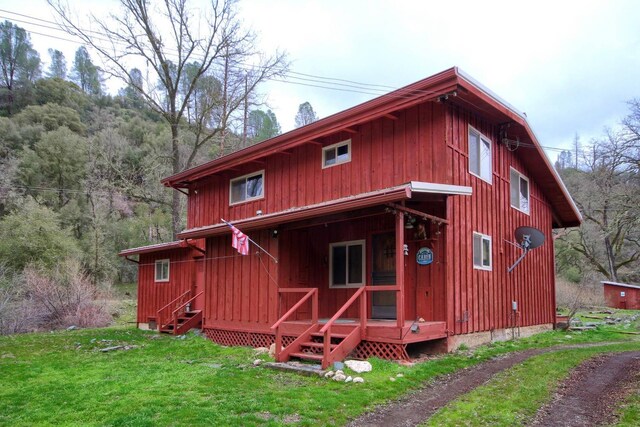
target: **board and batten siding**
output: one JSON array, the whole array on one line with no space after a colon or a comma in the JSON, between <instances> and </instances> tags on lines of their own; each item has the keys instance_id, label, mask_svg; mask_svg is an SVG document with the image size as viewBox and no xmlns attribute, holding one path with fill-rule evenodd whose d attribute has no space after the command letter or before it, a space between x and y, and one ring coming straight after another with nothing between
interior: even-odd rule
<instances>
[{"instance_id":1,"label":"board and batten siding","mask_svg":"<svg viewBox=\"0 0 640 427\"><path fill-rule=\"evenodd\" d=\"M196 182L190 189L188 205L188 229L219 223L221 217L232 221L255 216L257 211L267 214L399 185L411 181L433 182L473 187L473 196L450 196L447 200L446 216L450 223L444 230L444 273L438 275L446 295L446 321L451 334L463 334L520 326L554 323L555 289L551 206L519 158L532 148L522 146L512 152L499 143L499 125L461 107L427 102L393 114L395 118L383 117L358 126L355 133L343 132L318 140L322 145L310 143L267 157L263 161L249 163L231 172L222 172ZM265 257L235 257L228 237L207 239L207 257L214 257L206 263L207 291L204 325L208 327L239 326L248 330L259 324L261 330L277 320L277 280L284 286L303 286L298 280L289 281L296 267L287 266L288 253L296 244L283 235L280 244L282 265L275 265ZM492 140L492 185L468 173L468 132L469 124ZM229 206L229 181L233 178L264 169L264 198ZM522 251L505 241L514 241L513 232L518 226L534 226L546 235L545 245L532 251L511 274L506 270L520 255ZM529 178L530 195L530 215L511 208L509 194L510 166ZM492 237L492 271L473 269L472 238L474 230ZM351 162L322 169L322 147L351 138ZM266 230L250 234L271 252L278 251L278 242ZM321 309L330 314L335 300L321 295ZM512 301L518 302L518 319L513 318Z\"/></svg>"},{"instance_id":2,"label":"board and batten siding","mask_svg":"<svg viewBox=\"0 0 640 427\"><path fill-rule=\"evenodd\" d=\"M194 270L193 251L188 248L183 249L175 249L145 254L141 254L139 258L138 281L138 298L137 323L148 323L148 317L156 317L158 310L192 287L194 278ZM170 259L169 282L155 282L155 260Z\"/></svg>"},{"instance_id":3,"label":"board and batten siding","mask_svg":"<svg viewBox=\"0 0 640 427\"><path fill-rule=\"evenodd\" d=\"M264 253L257 254L255 246L251 243L249 256L241 256L231 245L231 235L206 238L205 278L205 302L203 328L227 328L233 330L240 330L270 332L269 328L277 319L277 287L278 265ZM277 239L273 239L267 229L249 233L252 239L276 258L278 257L278 248Z\"/></svg>"},{"instance_id":4,"label":"board and batten siding","mask_svg":"<svg viewBox=\"0 0 640 427\"><path fill-rule=\"evenodd\" d=\"M300 207L403 184L412 181L448 183L446 168L442 167L446 154L444 142L445 108L440 104L430 102L422 104L397 113L395 118L380 118L358 126L357 133L341 132L319 140L325 147L351 138L351 161L322 169L322 147L317 144L307 144L265 158L263 162L250 163L230 172L219 173L197 182L191 187L188 202L188 229L219 223L221 217L231 221L255 216L259 209L265 214L282 211L294 207ZM264 198L254 200L229 206L229 180L259 170L265 170Z\"/></svg>"},{"instance_id":5,"label":"board and batten siding","mask_svg":"<svg viewBox=\"0 0 640 427\"><path fill-rule=\"evenodd\" d=\"M460 108L450 107L446 116L447 169L451 172L452 184L473 187L473 195L469 197L450 197L448 202L447 255L448 262L447 281L448 327L457 335L512 327L515 323L512 310L512 301L518 301L518 326L524 326L553 323L555 310L555 278L551 207L535 182L530 178L530 214L526 214L510 206L510 167L514 168L531 178L518 156L526 155L527 147L523 146L512 152L499 142L498 127ZM469 173L468 142L469 124L492 140L492 185ZM541 230L546 238L543 246L529 252L525 259L509 274L507 270L521 254L521 250L508 242L515 242L514 231L519 226L532 226ZM472 236L474 231L491 236L492 244L492 271L473 269L473 255Z\"/></svg>"}]
</instances>

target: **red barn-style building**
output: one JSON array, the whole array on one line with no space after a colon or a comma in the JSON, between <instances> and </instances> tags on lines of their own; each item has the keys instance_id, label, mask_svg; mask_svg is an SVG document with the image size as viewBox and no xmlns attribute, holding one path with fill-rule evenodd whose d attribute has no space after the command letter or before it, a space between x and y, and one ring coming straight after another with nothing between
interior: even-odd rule
<instances>
[{"instance_id":1,"label":"red barn-style building","mask_svg":"<svg viewBox=\"0 0 640 427\"><path fill-rule=\"evenodd\" d=\"M460 70L452 68L408 86L313 123L162 180L164 184L188 195L187 228L178 235L179 241L123 251L122 256L140 255L138 325L179 332L197 323L212 341L227 345L268 346L275 341L278 361L294 357L319 360L324 366L348 356L405 359L412 344L429 343L441 349L552 329L555 313L554 249L551 237L552 228L578 226L582 217L541 148L525 116ZM513 241L514 230L522 225L538 228L548 237L542 246L530 252L511 273L506 271L523 252ZM252 238L249 255L241 256L231 246L231 230L221 219L226 219Z\"/></svg>"},{"instance_id":2,"label":"red barn-style building","mask_svg":"<svg viewBox=\"0 0 640 427\"><path fill-rule=\"evenodd\" d=\"M621 309L640 310L640 286L636 285L627 284L608 281L602 281L605 300L608 306Z\"/></svg>"}]
</instances>

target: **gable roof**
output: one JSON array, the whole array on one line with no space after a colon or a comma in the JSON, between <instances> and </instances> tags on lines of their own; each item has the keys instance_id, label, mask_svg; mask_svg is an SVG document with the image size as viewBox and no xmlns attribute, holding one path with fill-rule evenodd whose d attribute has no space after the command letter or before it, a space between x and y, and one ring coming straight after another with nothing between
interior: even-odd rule
<instances>
[{"instance_id":1,"label":"gable roof","mask_svg":"<svg viewBox=\"0 0 640 427\"><path fill-rule=\"evenodd\" d=\"M524 114L520 112L458 68L453 67L417 82L312 123L166 178L161 181L166 186L177 188L186 188L191 183L210 175L296 147L349 128L424 102L444 99L448 102L478 111L488 118L500 124L505 123L512 124L508 132L523 141L529 141L534 146L521 159L549 200L554 214L554 227L578 226L583 218L559 176L544 153Z\"/></svg>"}]
</instances>

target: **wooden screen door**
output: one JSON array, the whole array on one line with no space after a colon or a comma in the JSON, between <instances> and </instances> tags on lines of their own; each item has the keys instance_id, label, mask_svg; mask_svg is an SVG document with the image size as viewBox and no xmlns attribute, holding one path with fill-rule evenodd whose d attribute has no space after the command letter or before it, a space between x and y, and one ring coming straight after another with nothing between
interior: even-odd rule
<instances>
[{"instance_id":1,"label":"wooden screen door","mask_svg":"<svg viewBox=\"0 0 640 427\"><path fill-rule=\"evenodd\" d=\"M389 232L372 235L372 285L396 285L396 271L395 261L396 257L395 238L395 232ZM372 292L372 302L371 317L375 319L396 319L396 292L391 291Z\"/></svg>"},{"instance_id":2,"label":"wooden screen door","mask_svg":"<svg viewBox=\"0 0 640 427\"><path fill-rule=\"evenodd\" d=\"M194 259L195 265L195 276L194 285L192 293L192 297L193 296L197 295L204 290L204 286L205 272L204 273L205 266L204 257L199 257ZM204 310L204 293L196 298L193 305L192 309L197 310Z\"/></svg>"}]
</instances>

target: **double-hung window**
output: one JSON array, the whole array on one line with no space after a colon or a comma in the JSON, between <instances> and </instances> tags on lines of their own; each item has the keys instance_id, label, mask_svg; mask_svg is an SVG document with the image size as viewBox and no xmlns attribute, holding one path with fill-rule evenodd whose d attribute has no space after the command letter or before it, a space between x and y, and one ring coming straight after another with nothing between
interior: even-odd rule
<instances>
[{"instance_id":1,"label":"double-hung window","mask_svg":"<svg viewBox=\"0 0 640 427\"><path fill-rule=\"evenodd\" d=\"M350 139L323 148L322 162L322 167L325 168L352 161L351 160L351 141Z\"/></svg>"},{"instance_id":2,"label":"double-hung window","mask_svg":"<svg viewBox=\"0 0 640 427\"><path fill-rule=\"evenodd\" d=\"M473 234L473 264L475 269L492 270L491 240L490 236L475 232Z\"/></svg>"},{"instance_id":3,"label":"double-hung window","mask_svg":"<svg viewBox=\"0 0 640 427\"><path fill-rule=\"evenodd\" d=\"M155 282L169 282L170 263L170 259L155 260Z\"/></svg>"},{"instance_id":4,"label":"double-hung window","mask_svg":"<svg viewBox=\"0 0 640 427\"><path fill-rule=\"evenodd\" d=\"M469 132L468 136L469 140L469 169L470 173L482 179L491 184L492 182L492 147L490 139L489 139L473 128L469 126Z\"/></svg>"},{"instance_id":5,"label":"double-hung window","mask_svg":"<svg viewBox=\"0 0 640 427\"><path fill-rule=\"evenodd\" d=\"M339 288L358 287L364 285L365 269L365 240L352 241L335 243L330 244L330 288Z\"/></svg>"},{"instance_id":6,"label":"double-hung window","mask_svg":"<svg viewBox=\"0 0 640 427\"><path fill-rule=\"evenodd\" d=\"M264 170L239 177L231 180L230 183L230 204L240 203L246 201L263 198L264 196Z\"/></svg>"},{"instance_id":7,"label":"double-hung window","mask_svg":"<svg viewBox=\"0 0 640 427\"><path fill-rule=\"evenodd\" d=\"M511 167L510 172L510 203L512 207L528 214L530 211L530 201L529 180L523 175Z\"/></svg>"}]
</instances>

